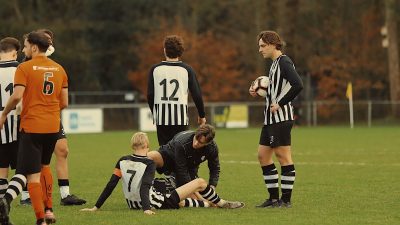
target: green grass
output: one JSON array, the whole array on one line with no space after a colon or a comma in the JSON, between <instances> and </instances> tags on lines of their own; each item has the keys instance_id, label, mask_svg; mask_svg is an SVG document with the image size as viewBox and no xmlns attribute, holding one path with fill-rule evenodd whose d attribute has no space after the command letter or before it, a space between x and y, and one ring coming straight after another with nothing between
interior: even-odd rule
<instances>
[{"instance_id":1,"label":"green grass","mask_svg":"<svg viewBox=\"0 0 400 225\"><path fill-rule=\"evenodd\" d=\"M57 224L73 225L78 224L92 225L155 224L211 224L226 225L239 224L243 225L272 224L350 224L400 224L400 129L395 127L356 128L353 130L343 127L321 127L317 128L295 128L292 132L293 157L296 165L296 181L292 199L293 209L255 209L255 205L261 203L267 196L257 159L256 149L258 144L259 129L217 130L217 141L219 145L221 166L220 181L217 190L221 197L232 200L238 200L246 202L246 207L238 210L210 209L157 210L155 216L145 216L142 211L128 210L122 192L120 184L99 212L94 213L80 212L78 206L69 207L59 206L60 199L56 182L54 186L54 208L58 220ZM70 151L69 157L71 192L88 200L86 207L93 206L112 173L114 165L121 155L130 154L129 143L132 132L108 132L101 134L69 135ZM34 224L34 213L30 207L19 206L19 200L13 203L11 217L16 225ZM204 164L199 172L202 177L208 178L207 168ZM151 132L152 149L156 148L156 136Z\"/></svg>"}]
</instances>

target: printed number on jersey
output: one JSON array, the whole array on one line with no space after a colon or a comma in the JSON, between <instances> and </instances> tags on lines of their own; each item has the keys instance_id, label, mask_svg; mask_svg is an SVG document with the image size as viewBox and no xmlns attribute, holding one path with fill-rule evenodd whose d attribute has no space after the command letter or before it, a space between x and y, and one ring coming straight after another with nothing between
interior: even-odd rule
<instances>
[{"instance_id":1,"label":"printed number on jersey","mask_svg":"<svg viewBox=\"0 0 400 225\"><path fill-rule=\"evenodd\" d=\"M129 179L128 186L128 190L130 193L131 189L132 183L134 177L136 173L136 171L134 170L127 170L127 173L132 175L131 176Z\"/></svg>"},{"instance_id":2,"label":"printed number on jersey","mask_svg":"<svg viewBox=\"0 0 400 225\"><path fill-rule=\"evenodd\" d=\"M51 95L54 91L54 83L48 79L52 77L53 77L53 73L51 72L47 72L45 73L44 74L44 78L43 89L43 93L46 95Z\"/></svg>"},{"instance_id":3,"label":"printed number on jersey","mask_svg":"<svg viewBox=\"0 0 400 225\"><path fill-rule=\"evenodd\" d=\"M175 96L179 88L179 84L178 80L174 79L173 79L168 82L167 83L167 79L163 79L159 84L163 87L163 95L161 98L161 100L166 101L178 101L179 99L180 98L176 97ZM167 95L167 89L168 91L172 90L173 89L172 93L168 98Z\"/></svg>"},{"instance_id":4,"label":"printed number on jersey","mask_svg":"<svg viewBox=\"0 0 400 225\"><path fill-rule=\"evenodd\" d=\"M0 90L1 91L0 96L0 103L1 103L0 107L0 111L3 111L5 107L6 106L1 105L3 104L3 98L3 94L5 95L7 95L7 92L11 93L9 95L10 96L4 96L4 97L8 97L11 96L13 93L13 83L10 83L10 84L6 86L4 90L5 90L6 93L4 93L3 92L3 89L0 84Z\"/></svg>"}]
</instances>

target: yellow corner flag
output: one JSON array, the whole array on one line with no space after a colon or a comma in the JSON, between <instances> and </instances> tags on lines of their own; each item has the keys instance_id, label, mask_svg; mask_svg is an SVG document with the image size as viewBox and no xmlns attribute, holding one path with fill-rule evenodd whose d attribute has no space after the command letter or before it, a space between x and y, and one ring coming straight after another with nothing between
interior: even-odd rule
<instances>
[{"instance_id":1,"label":"yellow corner flag","mask_svg":"<svg viewBox=\"0 0 400 225\"><path fill-rule=\"evenodd\" d=\"M347 86L346 95L346 96L348 99L352 99L352 84L350 81Z\"/></svg>"}]
</instances>

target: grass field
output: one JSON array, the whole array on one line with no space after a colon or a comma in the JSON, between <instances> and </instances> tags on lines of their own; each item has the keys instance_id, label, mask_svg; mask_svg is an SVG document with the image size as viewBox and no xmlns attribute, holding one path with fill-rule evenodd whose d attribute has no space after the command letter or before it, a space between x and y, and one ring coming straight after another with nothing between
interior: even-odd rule
<instances>
[{"instance_id":1,"label":"grass field","mask_svg":"<svg viewBox=\"0 0 400 225\"><path fill-rule=\"evenodd\" d=\"M255 225L260 224L352 224L400 224L400 129L396 127L360 128L322 127L318 128L297 128L292 131L293 152L296 168L296 179L292 201L294 207L290 209L255 209L255 205L261 203L267 196L256 154L259 133L259 129L217 130L217 142L219 146L221 166L220 180L217 190L222 198L244 201L246 208L236 210L214 209L188 209L156 211L155 216L145 216L142 211L128 210L120 184L99 212L94 213L80 212L78 206L69 207L59 206L60 199L56 180L54 187L54 206L59 225L74 225L81 224L88 225L161 224L165 225L180 224ZM69 157L71 192L88 200L86 207L92 207L111 175L116 162L120 156L130 154L129 143L132 132L108 132L101 134L69 135L70 151ZM30 207L20 206L18 198L12 205L11 220L17 225L34 224L34 213ZM151 132L152 149L156 148L156 134ZM209 177L204 164L199 174L205 178Z\"/></svg>"}]
</instances>

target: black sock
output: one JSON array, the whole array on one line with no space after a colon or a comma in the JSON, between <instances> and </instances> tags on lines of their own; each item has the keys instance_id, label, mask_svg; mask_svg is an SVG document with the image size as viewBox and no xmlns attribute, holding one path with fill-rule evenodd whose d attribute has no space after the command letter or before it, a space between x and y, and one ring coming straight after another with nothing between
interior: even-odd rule
<instances>
[{"instance_id":1,"label":"black sock","mask_svg":"<svg viewBox=\"0 0 400 225\"><path fill-rule=\"evenodd\" d=\"M278 183L279 179L278 172L274 164L270 164L270 165L260 167L262 168L262 170L265 184L270 195L269 199L279 199L279 185Z\"/></svg>"},{"instance_id":2,"label":"black sock","mask_svg":"<svg viewBox=\"0 0 400 225\"><path fill-rule=\"evenodd\" d=\"M286 166L282 166L281 169L281 182L282 198L281 196L282 201L286 202L290 202L291 198L292 190L294 185L295 177L295 169L294 165L288 165Z\"/></svg>"},{"instance_id":3,"label":"black sock","mask_svg":"<svg viewBox=\"0 0 400 225\"><path fill-rule=\"evenodd\" d=\"M69 179L58 179L58 185L59 187L64 186L69 186Z\"/></svg>"}]
</instances>

